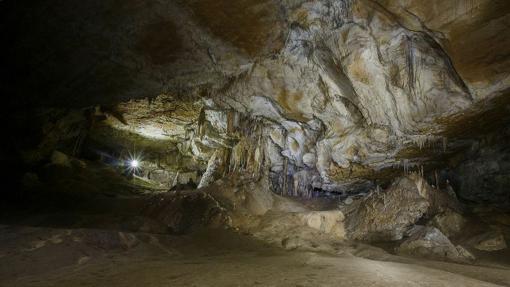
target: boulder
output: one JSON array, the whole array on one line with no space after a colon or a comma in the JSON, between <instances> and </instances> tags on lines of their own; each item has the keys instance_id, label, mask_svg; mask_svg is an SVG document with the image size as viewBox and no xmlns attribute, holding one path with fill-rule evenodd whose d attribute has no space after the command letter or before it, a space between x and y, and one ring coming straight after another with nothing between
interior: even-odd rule
<instances>
[{"instance_id":1,"label":"boulder","mask_svg":"<svg viewBox=\"0 0 510 287\"><path fill-rule=\"evenodd\" d=\"M443 259L461 262L471 261L475 258L469 252L460 246L458 247L454 246L448 238L437 228L430 226L416 226L410 231L411 236L401 243L397 250L397 253L403 255L409 255L423 257L433 259Z\"/></svg>"},{"instance_id":2,"label":"boulder","mask_svg":"<svg viewBox=\"0 0 510 287\"><path fill-rule=\"evenodd\" d=\"M174 234L184 234L198 229L210 227L214 228L219 227L230 226L230 218L226 211L213 197L206 193L197 190L189 191L159 194L148 201L143 213L143 216L165 225L167 228L167 232Z\"/></svg>"},{"instance_id":3,"label":"boulder","mask_svg":"<svg viewBox=\"0 0 510 287\"><path fill-rule=\"evenodd\" d=\"M376 241L393 240L398 240L402 239L404 233L408 228L419 220L429 209L430 205L427 194L432 189L420 177L412 175L399 178L386 190L383 192L374 191L366 197L351 204L346 211L346 230L348 238L356 240Z\"/></svg>"},{"instance_id":4,"label":"boulder","mask_svg":"<svg viewBox=\"0 0 510 287\"><path fill-rule=\"evenodd\" d=\"M342 212L338 210L333 210L331 211L316 211L304 214L302 218L303 221L306 226L313 228L322 232L322 233L334 235L336 237L341 238L345 238L345 231L343 222L344 220L344 216Z\"/></svg>"},{"instance_id":5,"label":"boulder","mask_svg":"<svg viewBox=\"0 0 510 287\"><path fill-rule=\"evenodd\" d=\"M401 240L406 230L420 219L425 218L431 218L440 213L444 213L449 210L458 210L458 203L455 198L450 197L446 192L431 187L422 177L417 174L410 174L396 179L389 188L381 192L377 189L372 192L367 196L346 207L346 229L348 237L355 240L376 241Z\"/></svg>"},{"instance_id":6,"label":"boulder","mask_svg":"<svg viewBox=\"0 0 510 287\"><path fill-rule=\"evenodd\" d=\"M504 237L502 233L498 231L490 231L478 235L470 239L469 243L476 249L484 251L495 251L504 249L508 248Z\"/></svg>"},{"instance_id":7,"label":"boulder","mask_svg":"<svg viewBox=\"0 0 510 287\"><path fill-rule=\"evenodd\" d=\"M459 253L459 255L463 258L467 259L468 261L472 261L476 260L475 256L470 252L462 246L461 245L457 245L456 248Z\"/></svg>"},{"instance_id":8,"label":"boulder","mask_svg":"<svg viewBox=\"0 0 510 287\"><path fill-rule=\"evenodd\" d=\"M437 215L427 224L437 228L445 235L448 237L454 236L459 234L466 223L466 219L460 214L452 210L448 210L445 212Z\"/></svg>"},{"instance_id":9,"label":"boulder","mask_svg":"<svg viewBox=\"0 0 510 287\"><path fill-rule=\"evenodd\" d=\"M55 150L52 154L50 159L51 163L51 164L56 165L68 167L71 167L71 162L68 156L65 154L59 151L57 151Z\"/></svg>"}]
</instances>

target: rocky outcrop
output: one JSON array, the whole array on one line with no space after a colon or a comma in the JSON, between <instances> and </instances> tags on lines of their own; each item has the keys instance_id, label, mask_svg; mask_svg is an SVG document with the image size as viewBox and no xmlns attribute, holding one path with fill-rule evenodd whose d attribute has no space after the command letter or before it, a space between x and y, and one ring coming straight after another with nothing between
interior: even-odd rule
<instances>
[{"instance_id":1,"label":"rocky outcrop","mask_svg":"<svg viewBox=\"0 0 510 287\"><path fill-rule=\"evenodd\" d=\"M295 249L334 252L335 246L345 241L346 235L344 224L345 218L342 212L338 210L322 211L313 211L298 202L288 198L282 197L271 192L268 187L269 183L265 177L255 180L246 177L232 176L227 179L221 179L206 187L195 192L205 192L218 201L225 208L231 220L229 226L243 233L250 234L257 238L287 249Z\"/></svg>"},{"instance_id":2,"label":"rocky outcrop","mask_svg":"<svg viewBox=\"0 0 510 287\"><path fill-rule=\"evenodd\" d=\"M462 215L452 210L448 210L443 213L441 213L433 217L429 223L429 225L433 226L440 230L445 236L450 237L457 235L461 232L465 225L467 221Z\"/></svg>"},{"instance_id":3,"label":"rocky outcrop","mask_svg":"<svg viewBox=\"0 0 510 287\"><path fill-rule=\"evenodd\" d=\"M397 250L398 253L404 255L409 255L435 259L449 260L461 262L469 262L476 258L461 246L454 246L447 237L434 227L416 226L409 232L410 236L400 244Z\"/></svg>"},{"instance_id":4,"label":"rocky outcrop","mask_svg":"<svg viewBox=\"0 0 510 287\"><path fill-rule=\"evenodd\" d=\"M167 228L167 232L175 234L181 234L190 232L197 229L206 227L213 228L221 228L230 225L230 219L226 210L212 197L206 193L191 191L180 191L180 192L164 195L156 196L147 203L144 211L144 215L164 224Z\"/></svg>"},{"instance_id":5,"label":"rocky outcrop","mask_svg":"<svg viewBox=\"0 0 510 287\"><path fill-rule=\"evenodd\" d=\"M510 206L510 196L509 192L510 180L510 150L506 144L510 138L510 130L507 126L503 126L492 133L473 141L470 149L461 157L455 160L453 168L449 171L449 175L460 197L471 202L482 204L496 205L502 207L506 207ZM497 114L495 117L504 116Z\"/></svg>"},{"instance_id":6,"label":"rocky outcrop","mask_svg":"<svg viewBox=\"0 0 510 287\"><path fill-rule=\"evenodd\" d=\"M341 239L345 238L344 221L345 217L341 211L316 211L303 215L303 220L306 224L308 226L315 229L327 234L331 234Z\"/></svg>"},{"instance_id":7,"label":"rocky outcrop","mask_svg":"<svg viewBox=\"0 0 510 287\"><path fill-rule=\"evenodd\" d=\"M346 224L347 236L352 239L374 241L397 240L402 239L406 230L416 223L419 219L433 216L446 207L453 198L448 201L448 195L444 192L430 187L423 178L416 174L412 174L398 179L385 191L376 190L367 196L355 202L347 207L346 216Z\"/></svg>"}]
</instances>

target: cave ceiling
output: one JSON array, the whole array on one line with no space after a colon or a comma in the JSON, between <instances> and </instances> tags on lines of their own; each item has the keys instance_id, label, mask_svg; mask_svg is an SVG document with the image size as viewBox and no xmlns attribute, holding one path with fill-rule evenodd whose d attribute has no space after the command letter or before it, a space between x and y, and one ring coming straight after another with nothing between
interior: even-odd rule
<instances>
[{"instance_id":1,"label":"cave ceiling","mask_svg":"<svg viewBox=\"0 0 510 287\"><path fill-rule=\"evenodd\" d=\"M510 84L509 2L503 0L421 1L417 0L271 1L240 0L166 1L146 0L36 1L6 1L1 2L1 31L6 40L2 90L15 110L44 107L84 109L92 107L108 116L98 130L114 129L152 139L170 141L178 150L206 161L213 155L213 150L222 147L232 148L239 139L229 127L233 123L239 127L245 118L262 120L270 141L271 167L278 171L286 161L299 168L315 168L325 182L336 183L359 178L372 178L375 172L402 165L417 166L441 153L452 152L462 143L456 142L455 130L463 127L466 114L471 118L492 108L499 108L498 113L506 119ZM187 141L190 146L183 149L180 145ZM497 130L497 122L487 126Z\"/></svg>"}]
</instances>

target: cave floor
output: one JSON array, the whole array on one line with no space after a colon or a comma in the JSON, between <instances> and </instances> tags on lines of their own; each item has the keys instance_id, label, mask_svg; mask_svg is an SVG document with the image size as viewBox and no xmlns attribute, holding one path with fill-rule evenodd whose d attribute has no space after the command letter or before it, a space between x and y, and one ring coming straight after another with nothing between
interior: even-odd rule
<instances>
[{"instance_id":1,"label":"cave floor","mask_svg":"<svg viewBox=\"0 0 510 287\"><path fill-rule=\"evenodd\" d=\"M179 236L133 233L93 229L57 229L42 227L19 227L2 225L0 235L0 287L27 286L250 286L510 286L510 266L475 266L381 255L370 248L360 251L364 247L358 247L358 254L364 253L364 258L347 251L341 251L336 255L299 251L287 251L256 240L251 237L224 230L210 230Z\"/></svg>"},{"instance_id":2,"label":"cave floor","mask_svg":"<svg viewBox=\"0 0 510 287\"><path fill-rule=\"evenodd\" d=\"M128 184L121 177L115 180L98 173L97 178L87 173L85 182L82 178L61 180L20 200L21 210L15 205L0 205L0 287L31 286L60 286L64 287L85 286L328 286L510 286L510 254L508 250L489 254L477 254L476 265L471 265L402 257L391 254L391 248L378 247L352 242L343 243L334 248L334 252L323 253L318 251L288 250L256 239L252 236L224 229L199 229L183 235L171 235L160 225L143 213L152 195ZM316 199L300 203L313 210L334 208L337 201Z\"/></svg>"}]
</instances>

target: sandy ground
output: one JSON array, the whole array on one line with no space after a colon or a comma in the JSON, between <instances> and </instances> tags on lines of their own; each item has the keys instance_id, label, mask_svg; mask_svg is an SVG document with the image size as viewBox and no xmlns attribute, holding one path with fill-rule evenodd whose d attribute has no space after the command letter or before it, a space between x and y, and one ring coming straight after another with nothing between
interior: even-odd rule
<instances>
[{"instance_id":1,"label":"sandy ground","mask_svg":"<svg viewBox=\"0 0 510 287\"><path fill-rule=\"evenodd\" d=\"M259 219L261 224L256 231L269 235L263 242L252 236L222 229L198 229L186 235L168 235L168 227L176 222L166 220L166 215L176 207L170 203L173 195L153 198L121 179L115 181L98 171L98 179L85 181L81 178L50 186L43 191L34 192L31 198L20 203L25 210L18 209L16 205L0 205L0 287L45 286L73 287L78 286L134 286L138 287L195 286L494 286L510 286L510 251L487 254L477 254L476 266L403 257L390 254L391 248L381 248L359 243L325 241L327 248L321 249L321 240L316 233L307 233L293 225L291 213L304 211L329 209L336 206L336 201L314 200L300 203L279 197L271 201L272 210ZM258 188L241 182L228 185L220 184L212 191L223 205L257 213L266 208L267 193L251 192ZM291 236L293 232L318 244L317 249L286 250L282 249L283 238ZM184 223L195 226L193 219L202 211L199 204L193 204L175 217L183 216ZM237 218L243 224L260 222L250 216ZM240 207L239 198L250 198ZM154 215L150 206L161 206L168 208L157 208ZM252 193L243 193L245 188ZM87 174L86 178L95 178Z\"/></svg>"},{"instance_id":2,"label":"sandy ground","mask_svg":"<svg viewBox=\"0 0 510 287\"><path fill-rule=\"evenodd\" d=\"M182 236L174 236L87 229L60 229L2 226L0 230L0 287L29 286L200 286L510 286L510 266L496 266L488 267L429 261L421 261L389 255L379 255L369 247L360 247L343 250L336 255L298 251L287 251L256 240L248 236L222 230L204 231ZM359 257L368 255L382 260L375 260Z\"/></svg>"}]
</instances>

